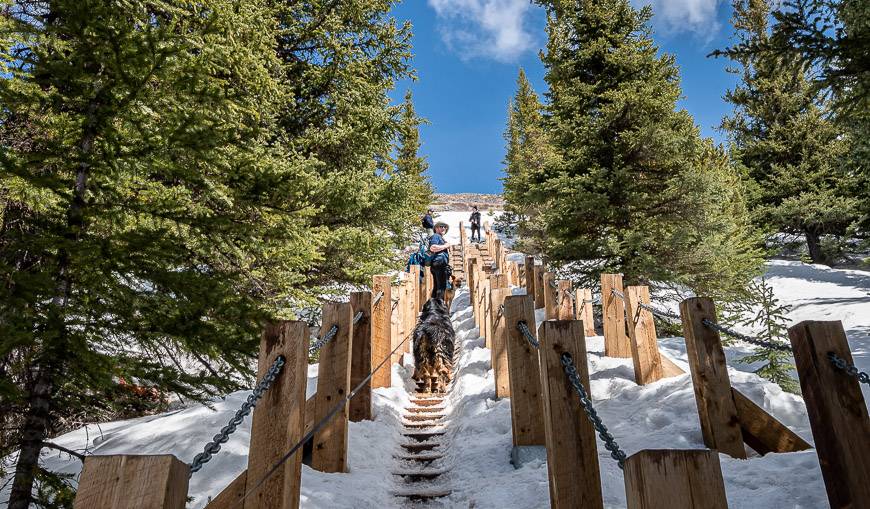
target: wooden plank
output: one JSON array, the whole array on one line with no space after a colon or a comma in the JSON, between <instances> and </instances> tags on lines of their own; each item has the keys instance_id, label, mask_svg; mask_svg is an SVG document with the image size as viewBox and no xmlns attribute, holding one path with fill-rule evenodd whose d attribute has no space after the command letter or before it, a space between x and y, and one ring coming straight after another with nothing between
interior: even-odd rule
<instances>
[{"instance_id":1,"label":"wooden plank","mask_svg":"<svg viewBox=\"0 0 870 509\"><path fill-rule=\"evenodd\" d=\"M391 326L390 322L392 293L391 288L391 278L387 275L374 275L372 286L373 300L371 325L372 329L372 337L371 360L372 365L376 365L389 355L391 350ZM391 386L391 369L381 369L373 375L371 382L372 389ZM384 294L376 303L375 300L379 293Z\"/></svg>"},{"instance_id":2,"label":"wooden plank","mask_svg":"<svg viewBox=\"0 0 870 509\"><path fill-rule=\"evenodd\" d=\"M570 280L560 280L557 284L558 288L556 292L557 320L570 320L574 319L574 307L572 289L572 284Z\"/></svg>"},{"instance_id":3,"label":"wooden plank","mask_svg":"<svg viewBox=\"0 0 870 509\"><path fill-rule=\"evenodd\" d=\"M598 335L595 329L592 301L592 293L590 288L581 288L576 290L575 295L575 299L576 319L580 320L584 322L584 333L586 337Z\"/></svg>"},{"instance_id":4,"label":"wooden plank","mask_svg":"<svg viewBox=\"0 0 870 509\"><path fill-rule=\"evenodd\" d=\"M804 321L790 328L789 334L795 357L796 365L830 505L833 508L870 508L870 419L858 380L833 365L828 358L829 351L853 366L854 362L842 324L838 321Z\"/></svg>"},{"instance_id":5,"label":"wooden plank","mask_svg":"<svg viewBox=\"0 0 870 509\"><path fill-rule=\"evenodd\" d=\"M650 294L647 286L630 286L625 289L626 303L626 312L634 370L635 382L639 385L645 385L657 381L663 377L663 368L660 353L658 348L654 317L650 311L639 306L650 303Z\"/></svg>"},{"instance_id":6,"label":"wooden plank","mask_svg":"<svg viewBox=\"0 0 870 509\"><path fill-rule=\"evenodd\" d=\"M415 287L413 279L413 274L409 273L404 285L404 293L405 301L403 302L404 318L404 332L402 338L403 340L412 334L413 328L415 327L417 314L415 307L416 298L414 293ZM403 348L399 350L408 353L412 351L410 341L404 343Z\"/></svg>"},{"instance_id":7,"label":"wooden plank","mask_svg":"<svg viewBox=\"0 0 870 509\"><path fill-rule=\"evenodd\" d=\"M314 420L316 412L315 407L316 409L315 401L316 397L316 393L310 397L306 399L304 409L304 431L303 436L309 433L313 428L314 424Z\"/></svg>"},{"instance_id":8,"label":"wooden plank","mask_svg":"<svg viewBox=\"0 0 870 509\"><path fill-rule=\"evenodd\" d=\"M468 266L466 274L466 281L468 286L470 301L473 305L476 295L475 293L478 275L478 268L479 258L476 256L471 256L468 261Z\"/></svg>"},{"instance_id":9,"label":"wooden plank","mask_svg":"<svg viewBox=\"0 0 870 509\"><path fill-rule=\"evenodd\" d=\"M248 477L252 482L259 482L290 446L299 441L303 437L305 395L307 383L309 328L305 322L296 321L270 324L265 327L260 346L257 379L261 380L279 354L284 356L285 364L280 375L258 403L252 418L250 445L248 457ZM289 460L253 493L245 501L245 508L284 508L285 499L289 507L298 507L301 479L301 466L302 454L298 453ZM250 484L247 489L254 488Z\"/></svg>"},{"instance_id":10,"label":"wooden plank","mask_svg":"<svg viewBox=\"0 0 870 509\"><path fill-rule=\"evenodd\" d=\"M481 327L485 340L485 346L488 348L492 348L492 340L491 321L489 318L489 312L491 289L491 285L492 283L488 276L482 283L481 300L479 304L479 308L481 315Z\"/></svg>"},{"instance_id":11,"label":"wooden plank","mask_svg":"<svg viewBox=\"0 0 870 509\"><path fill-rule=\"evenodd\" d=\"M543 275L543 294L545 317L548 320L553 320L558 318L557 299L557 288L554 288L555 282L555 274L551 272L545 272Z\"/></svg>"},{"instance_id":12,"label":"wooden plank","mask_svg":"<svg viewBox=\"0 0 870 509\"><path fill-rule=\"evenodd\" d=\"M496 398L510 397L509 366L506 338L506 323L503 307L505 298L511 295L512 289L501 287L491 291L490 297L491 301L492 342L491 353L492 367L494 374L495 382Z\"/></svg>"},{"instance_id":13,"label":"wooden plank","mask_svg":"<svg viewBox=\"0 0 870 509\"><path fill-rule=\"evenodd\" d=\"M517 322L526 321L531 333L536 336L533 296L529 295L519 295L505 297L505 336L508 354L509 376L509 387L511 402L511 418L513 441L514 446L545 445L542 394L538 350L532 347L517 328Z\"/></svg>"},{"instance_id":14,"label":"wooden plank","mask_svg":"<svg viewBox=\"0 0 870 509\"><path fill-rule=\"evenodd\" d=\"M460 241L460 245L462 248L464 250L468 243L467 240L467 234L465 230L464 224L461 220L459 223Z\"/></svg>"},{"instance_id":15,"label":"wooden plank","mask_svg":"<svg viewBox=\"0 0 870 509\"><path fill-rule=\"evenodd\" d=\"M240 474L215 497L207 503L204 509L236 509L241 505L241 501L246 491L247 477L247 470L245 470Z\"/></svg>"},{"instance_id":16,"label":"wooden plank","mask_svg":"<svg viewBox=\"0 0 870 509\"><path fill-rule=\"evenodd\" d=\"M371 326L372 308L372 292L364 292L351 292L350 301L353 316L360 312L364 313L360 320L354 325L353 330L351 361L351 386L355 387L365 379L372 370L372 330ZM372 419L371 403L372 399L371 392L371 379L363 385L349 404L349 419L354 422Z\"/></svg>"},{"instance_id":17,"label":"wooden plank","mask_svg":"<svg viewBox=\"0 0 870 509\"><path fill-rule=\"evenodd\" d=\"M483 308L484 310L484 316L486 321L485 326L485 334L487 347L493 349L494 329L494 320L497 314L497 308L492 307L492 296L495 290L503 288L507 288L507 276L504 274L493 274L488 276L488 289Z\"/></svg>"},{"instance_id":18,"label":"wooden plank","mask_svg":"<svg viewBox=\"0 0 870 509\"><path fill-rule=\"evenodd\" d=\"M544 307L544 290L543 277L545 270L544 266L540 265L535 265L533 268L533 272L535 280L534 287L535 308L540 309Z\"/></svg>"},{"instance_id":19,"label":"wooden plank","mask_svg":"<svg viewBox=\"0 0 870 509\"><path fill-rule=\"evenodd\" d=\"M325 304L323 308L322 331L326 331L334 325L339 327L334 339L322 347L318 372L318 384L315 401L315 421L320 422L350 391L350 382L351 360L350 356L351 338L353 334L351 304L347 303L330 302ZM347 472L348 416L348 407L344 406L323 428L314 435L311 467L322 472Z\"/></svg>"},{"instance_id":20,"label":"wooden plank","mask_svg":"<svg viewBox=\"0 0 870 509\"><path fill-rule=\"evenodd\" d=\"M585 343L582 323L578 321L552 321L544 321L539 328L541 380L543 390L545 434L550 482L551 508L557 509L582 507L590 509L603 508L603 503L595 431L564 372L561 357L564 352L571 355L582 383L589 393L589 379Z\"/></svg>"},{"instance_id":21,"label":"wooden plank","mask_svg":"<svg viewBox=\"0 0 870 509\"><path fill-rule=\"evenodd\" d=\"M763 455L772 452L781 453L794 452L811 449L811 445L735 388L732 388L732 394L740 423L742 435L744 442L757 452Z\"/></svg>"},{"instance_id":22,"label":"wooden plank","mask_svg":"<svg viewBox=\"0 0 870 509\"><path fill-rule=\"evenodd\" d=\"M717 451L703 450L643 450L634 454L626 460L624 469L627 509L728 509L726 495Z\"/></svg>"},{"instance_id":23,"label":"wooden plank","mask_svg":"<svg viewBox=\"0 0 870 509\"><path fill-rule=\"evenodd\" d=\"M525 261L524 268L525 280L526 294L530 296L534 299L536 294L535 284L536 280L534 271L535 265L534 256L526 256Z\"/></svg>"},{"instance_id":24,"label":"wooden plank","mask_svg":"<svg viewBox=\"0 0 870 509\"><path fill-rule=\"evenodd\" d=\"M400 362L403 354L395 348L401 343L402 329L402 305L403 297L401 285L393 284L391 287L391 293L394 299L391 303L390 326L390 345L391 357L390 364L395 364Z\"/></svg>"},{"instance_id":25,"label":"wooden plank","mask_svg":"<svg viewBox=\"0 0 870 509\"><path fill-rule=\"evenodd\" d=\"M623 293L622 274L601 274L602 302L604 323L605 355L611 357L627 358L632 356L630 341L626 333L624 308L624 300L613 294L612 289Z\"/></svg>"},{"instance_id":26,"label":"wooden plank","mask_svg":"<svg viewBox=\"0 0 870 509\"><path fill-rule=\"evenodd\" d=\"M691 298L683 301L680 306L688 357L700 422L705 445L736 458L746 458L740 426L728 376L726 361L718 332L702 323L705 318L716 322L715 307L713 301L708 298Z\"/></svg>"},{"instance_id":27,"label":"wooden plank","mask_svg":"<svg viewBox=\"0 0 870 509\"><path fill-rule=\"evenodd\" d=\"M93 455L85 458L83 469L73 507L77 509L184 509L186 501L189 475L189 466L172 455Z\"/></svg>"}]
</instances>

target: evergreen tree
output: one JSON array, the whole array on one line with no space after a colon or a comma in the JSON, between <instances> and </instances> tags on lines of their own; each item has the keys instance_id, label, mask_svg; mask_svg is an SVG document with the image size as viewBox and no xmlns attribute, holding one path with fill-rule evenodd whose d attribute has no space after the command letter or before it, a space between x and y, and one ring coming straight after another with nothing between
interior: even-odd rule
<instances>
[{"instance_id":1,"label":"evergreen tree","mask_svg":"<svg viewBox=\"0 0 870 509\"><path fill-rule=\"evenodd\" d=\"M432 201L433 195L433 189L426 173L428 165L424 157L419 155L421 145L419 127L427 122L418 116L414 108L412 92L408 90L405 95L398 133L395 164L398 178L403 181L403 187L407 190L408 194L404 200L410 209L416 211L424 211Z\"/></svg>"},{"instance_id":2,"label":"evergreen tree","mask_svg":"<svg viewBox=\"0 0 870 509\"><path fill-rule=\"evenodd\" d=\"M539 2L548 8L548 46L544 59L548 92L548 130L557 155L546 167L537 191L542 198L540 208L545 231L545 251L552 261L569 265L586 284L595 284L601 271L623 272L630 282L654 282L714 296L734 296L759 269L760 255L753 247L755 238L747 222L742 185L723 153L708 140L702 140L688 112L675 110L680 93L678 70L671 55L660 54L652 41L649 25L651 8L634 9L628 0L572 1L549 0Z\"/></svg>"},{"instance_id":3,"label":"evergreen tree","mask_svg":"<svg viewBox=\"0 0 870 509\"><path fill-rule=\"evenodd\" d=\"M857 177L845 160L849 139L830 118L826 100L820 102L799 61L787 56L774 57L768 54L748 54L735 57L742 67L740 85L726 94L726 99L736 106L735 114L723 120L722 127L729 135L732 157L746 168L750 184L755 190L751 204L756 224L772 233L782 231L803 234L806 239L810 257L814 263L833 263L830 255L822 250L821 236L826 234L843 235L858 218L858 201L853 194L853 182ZM764 45L769 38L770 0L734 0L734 24L740 45Z\"/></svg>"},{"instance_id":4,"label":"evergreen tree","mask_svg":"<svg viewBox=\"0 0 870 509\"><path fill-rule=\"evenodd\" d=\"M544 167L556 156L544 124L543 106L528 80L523 69L520 69L517 80L517 90L508 110L508 121L504 136L507 147L507 153L504 161L506 177L502 178L507 212L516 219L518 240L516 247L525 252L533 254L543 253L544 226L541 222L540 208L543 197L538 191L538 186L544 174Z\"/></svg>"}]
</instances>

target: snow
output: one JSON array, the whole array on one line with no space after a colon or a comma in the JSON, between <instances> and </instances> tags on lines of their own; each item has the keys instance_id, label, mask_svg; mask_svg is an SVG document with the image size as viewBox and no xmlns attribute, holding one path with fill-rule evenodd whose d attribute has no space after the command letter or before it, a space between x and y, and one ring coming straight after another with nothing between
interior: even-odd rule
<instances>
[{"instance_id":1,"label":"snow","mask_svg":"<svg viewBox=\"0 0 870 509\"><path fill-rule=\"evenodd\" d=\"M495 400L490 353L473 322L467 289L460 289L452 305L452 316L461 350L456 366L456 380L447 401L450 409L450 444L443 466L450 470L445 479L452 492L444 507L505 508L536 508L548 506L547 465L542 461L533 461L516 470L509 462L511 443L510 399ZM686 374L643 386L634 384L631 360L603 357L603 337L586 338L593 401L602 419L628 456L642 449L667 448L704 449L690 375ZM391 494L401 481L389 473L396 467L402 409L409 403L410 368L393 365L393 387L373 391L374 421L349 424L349 474L325 474L303 467L302 506L306 508L369 508L390 506ZM812 319L843 321L858 368L867 371L870 366L870 272L838 269L776 259L768 264L767 278L779 299L793 307L788 319L794 322ZM198 405L159 415L87 427L53 439L57 444L74 449L86 447L93 454L148 454L171 453L188 462L229 419L248 394L242 390L212 403L211 408ZM828 507L816 453L812 451L759 456L750 451L748 461L720 455L729 507L733 509L766 507L811 508ZM813 442L803 400L752 374L749 367L735 361L752 349L749 345L727 346L731 384L808 441ZM201 508L246 467L250 427L248 418L221 451L191 480L189 508ZM602 445L598 444L601 479L606 508L625 508L623 475ZM57 471L78 474L80 463L64 454L46 450L42 464ZM687 370L683 338L661 338L661 350ZM467 221L468 212L446 212L437 217L452 224L446 240L459 241L458 221ZM315 390L316 365L309 368L309 395ZM866 386L861 386L866 400L870 395ZM536 320L544 319L540 310Z\"/></svg>"}]
</instances>

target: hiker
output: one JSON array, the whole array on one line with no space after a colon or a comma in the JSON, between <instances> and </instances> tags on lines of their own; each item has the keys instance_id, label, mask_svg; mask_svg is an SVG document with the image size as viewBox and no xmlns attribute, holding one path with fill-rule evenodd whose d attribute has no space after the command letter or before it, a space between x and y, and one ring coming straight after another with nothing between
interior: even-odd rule
<instances>
[{"instance_id":1,"label":"hiker","mask_svg":"<svg viewBox=\"0 0 870 509\"><path fill-rule=\"evenodd\" d=\"M433 212L433 209L428 209L426 214L422 218L422 226L426 231L427 235L431 237L433 235L434 223L432 216Z\"/></svg>"},{"instance_id":2,"label":"hiker","mask_svg":"<svg viewBox=\"0 0 870 509\"><path fill-rule=\"evenodd\" d=\"M479 211L477 206L473 206L473 211L470 217L471 229L471 240L473 243L475 236L475 232L477 232L477 243L481 242L480 229L481 219L481 215Z\"/></svg>"},{"instance_id":3,"label":"hiker","mask_svg":"<svg viewBox=\"0 0 870 509\"><path fill-rule=\"evenodd\" d=\"M450 226L443 222L439 222L434 225L435 234L429 239L429 250L433 255L430 268L434 283L431 298L444 300L449 276L449 252L450 246L444 238Z\"/></svg>"}]
</instances>

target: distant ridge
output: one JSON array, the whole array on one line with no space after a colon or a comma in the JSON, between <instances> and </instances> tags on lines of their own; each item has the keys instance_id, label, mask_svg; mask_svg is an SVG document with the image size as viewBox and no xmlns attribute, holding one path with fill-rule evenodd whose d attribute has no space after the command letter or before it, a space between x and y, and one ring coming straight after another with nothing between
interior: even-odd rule
<instances>
[{"instance_id":1,"label":"distant ridge","mask_svg":"<svg viewBox=\"0 0 870 509\"><path fill-rule=\"evenodd\" d=\"M432 204L432 208L437 211L469 211L475 204L481 211L496 210L504 210L504 201L501 195L491 194L469 193L460 193L454 194L436 193Z\"/></svg>"}]
</instances>

